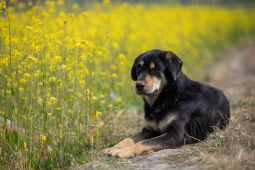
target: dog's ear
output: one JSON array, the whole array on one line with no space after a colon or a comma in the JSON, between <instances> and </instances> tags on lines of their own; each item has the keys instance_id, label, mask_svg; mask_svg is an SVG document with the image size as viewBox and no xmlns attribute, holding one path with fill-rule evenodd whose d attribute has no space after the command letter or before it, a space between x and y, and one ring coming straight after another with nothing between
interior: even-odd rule
<instances>
[{"instance_id":1,"label":"dog's ear","mask_svg":"<svg viewBox=\"0 0 255 170\"><path fill-rule=\"evenodd\" d=\"M166 52L161 54L161 58L163 61L163 62L167 68L169 70L174 81L176 81L178 73L181 71L182 66L183 62L182 61L177 55L170 51L168 51Z\"/></svg>"},{"instance_id":2,"label":"dog's ear","mask_svg":"<svg viewBox=\"0 0 255 170\"><path fill-rule=\"evenodd\" d=\"M131 76L134 81L138 80L137 79L137 77L136 68L137 62L140 56L138 56L135 60L131 70Z\"/></svg>"}]
</instances>

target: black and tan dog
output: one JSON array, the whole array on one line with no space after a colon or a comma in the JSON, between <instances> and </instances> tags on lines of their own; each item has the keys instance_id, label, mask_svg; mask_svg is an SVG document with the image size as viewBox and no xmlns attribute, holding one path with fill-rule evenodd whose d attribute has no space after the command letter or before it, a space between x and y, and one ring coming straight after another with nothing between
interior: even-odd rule
<instances>
[{"instance_id":1,"label":"black and tan dog","mask_svg":"<svg viewBox=\"0 0 255 170\"><path fill-rule=\"evenodd\" d=\"M211 86L190 80L181 70L182 66L182 61L173 53L169 51L163 51L155 49L144 53L137 57L132 68L131 75L133 80L136 81L136 93L142 96L144 101L144 109L145 113L144 120L144 125L142 130L132 138L127 138L110 148L104 149L104 153L110 156L115 156L124 158L137 156L151 152L168 148L173 148L181 146L187 143L193 143L197 141L205 139L207 135L213 131L214 127L223 128L227 125L230 116L229 103L222 91Z\"/></svg>"}]
</instances>

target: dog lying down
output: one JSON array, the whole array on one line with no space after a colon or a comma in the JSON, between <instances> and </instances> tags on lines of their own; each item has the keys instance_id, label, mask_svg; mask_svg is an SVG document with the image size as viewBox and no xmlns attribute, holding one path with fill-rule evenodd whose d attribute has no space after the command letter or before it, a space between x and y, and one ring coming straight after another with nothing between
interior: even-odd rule
<instances>
[{"instance_id":1,"label":"dog lying down","mask_svg":"<svg viewBox=\"0 0 255 170\"><path fill-rule=\"evenodd\" d=\"M144 98L144 124L142 130L131 138L126 138L114 146L103 150L108 156L115 156L123 158L128 158L137 156L143 154L168 148L175 148L183 145L193 143L205 139L209 133L213 132L215 127L222 129L228 124L230 116L229 102L221 90L189 79L189 78L181 71L183 61L172 52L154 49L138 56L135 60L131 73L132 78L136 83L136 93Z\"/></svg>"}]
</instances>

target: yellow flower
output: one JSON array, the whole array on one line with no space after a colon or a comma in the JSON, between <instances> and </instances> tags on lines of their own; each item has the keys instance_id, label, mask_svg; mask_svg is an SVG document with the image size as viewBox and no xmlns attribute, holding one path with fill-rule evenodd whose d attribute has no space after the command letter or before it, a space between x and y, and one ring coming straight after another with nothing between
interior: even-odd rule
<instances>
[{"instance_id":1,"label":"yellow flower","mask_svg":"<svg viewBox=\"0 0 255 170\"><path fill-rule=\"evenodd\" d=\"M97 50L96 53L97 56L103 55L103 51Z\"/></svg>"},{"instance_id":2,"label":"yellow flower","mask_svg":"<svg viewBox=\"0 0 255 170\"><path fill-rule=\"evenodd\" d=\"M96 111L96 117L101 116L102 113L100 111Z\"/></svg>"},{"instance_id":3,"label":"yellow flower","mask_svg":"<svg viewBox=\"0 0 255 170\"><path fill-rule=\"evenodd\" d=\"M66 65L62 64L61 67L62 70L64 70L68 67Z\"/></svg>"},{"instance_id":4,"label":"yellow flower","mask_svg":"<svg viewBox=\"0 0 255 170\"><path fill-rule=\"evenodd\" d=\"M96 96L92 96L92 100L95 101L97 101L98 98Z\"/></svg>"},{"instance_id":5,"label":"yellow flower","mask_svg":"<svg viewBox=\"0 0 255 170\"><path fill-rule=\"evenodd\" d=\"M73 89L68 89L68 92L71 93L73 92Z\"/></svg>"},{"instance_id":6,"label":"yellow flower","mask_svg":"<svg viewBox=\"0 0 255 170\"><path fill-rule=\"evenodd\" d=\"M20 81L20 84L25 84L26 83L26 79L22 79L24 78L20 79L19 83Z\"/></svg>"},{"instance_id":7,"label":"yellow flower","mask_svg":"<svg viewBox=\"0 0 255 170\"><path fill-rule=\"evenodd\" d=\"M52 114L53 113L48 113L48 116L51 116Z\"/></svg>"},{"instance_id":8,"label":"yellow flower","mask_svg":"<svg viewBox=\"0 0 255 170\"><path fill-rule=\"evenodd\" d=\"M38 59L30 55L27 57L27 58L30 63L35 63L39 60Z\"/></svg>"},{"instance_id":9,"label":"yellow flower","mask_svg":"<svg viewBox=\"0 0 255 170\"><path fill-rule=\"evenodd\" d=\"M103 0L103 4L105 5L109 5L111 2L111 0Z\"/></svg>"},{"instance_id":10,"label":"yellow flower","mask_svg":"<svg viewBox=\"0 0 255 170\"><path fill-rule=\"evenodd\" d=\"M1 1L0 4L0 9L6 9L6 2L5 1Z\"/></svg>"},{"instance_id":11,"label":"yellow flower","mask_svg":"<svg viewBox=\"0 0 255 170\"><path fill-rule=\"evenodd\" d=\"M43 100L43 99L39 97L37 100L38 104L42 104Z\"/></svg>"},{"instance_id":12,"label":"yellow flower","mask_svg":"<svg viewBox=\"0 0 255 170\"><path fill-rule=\"evenodd\" d=\"M111 65L110 68L115 71L117 67L115 66L117 65Z\"/></svg>"},{"instance_id":13,"label":"yellow flower","mask_svg":"<svg viewBox=\"0 0 255 170\"><path fill-rule=\"evenodd\" d=\"M109 104L108 106L111 110L113 108L113 104Z\"/></svg>"},{"instance_id":14,"label":"yellow flower","mask_svg":"<svg viewBox=\"0 0 255 170\"><path fill-rule=\"evenodd\" d=\"M54 76L53 76L49 78L49 82L55 82L57 78Z\"/></svg>"},{"instance_id":15,"label":"yellow flower","mask_svg":"<svg viewBox=\"0 0 255 170\"><path fill-rule=\"evenodd\" d=\"M48 103L49 106L54 105L57 101L58 100L54 97L50 97Z\"/></svg>"},{"instance_id":16,"label":"yellow flower","mask_svg":"<svg viewBox=\"0 0 255 170\"><path fill-rule=\"evenodd\" d=\"M74 16L74 13L69 13L69 17L72 18L74 18L75 14Z\"/></svg>"},{"instance_id":17,"label":"yellow flower","mask_svg":"<svg viewBox=\"0 0 255 170\"><path fill-rule=\"evenodd\" d=\"M54 97L50 97L50 102L55 103L56 103L56 100L58 100Z\"/></svg>"},{"instance_id":18,"label":"yellow flower","mask_svg":"<svg viewBox=\"0 0 255 170\"><path fill-rule=\"evenodd\" d=\"M115 73L114 73L110 76L113 78L117 78L119 76Z\"/></svg>"},{"instance_id":19,"label":"yellow flower","mask_svg":"<svg viewBox=\"0 0 255 170\"><path fill-rule=\"evenodd\" d=\"M105 104L105 100L103 100L102 99L101 104Z\"/></svg>"},{"instance_id":20,"label":"yellow flower","mask_svg":"<svg viewBox=\"0 0 255 170\"><path fill-rule=\"evenodd\" d=\"M120 60L122 60L122 61L126 59L125 55L121 53L120 53L117 58Z\"/></svg>"},{"instance_id":21,"label":"yellow flower","mask_svg":"<svg viewBox=\"0 0 255 170\"><path fill-rule=\"evenodd\" d=\"M31 75L29 73L25 73L24 76L24 78L28 79Z\"/></svg>"},{"instance_id":22,"label":"yellow flower","mask_svg":"<svg viewBox=\"0 0 255 170\"><path fill-rule=\"evenodd\" d=\"M10 95L11 93L11 91L10 90L6 90L7 95Z\"/></svg>"},{"instance_id":23,"label":"yellow flower","mask_svg":"<svg viewBox=\"0 0 255 170\"><path fill-rule=\"evenodd\" d=\"M83 80L79 80L79 83L82 87L85 86L85 81Z\"/></svg>"},{"instance_id":24,"label":"yellow flower","mask_svg":"<svg viewBox=\"0 0 255 170\"><path fill-rule=\"evenodd\" d=\"M89 15L88 12L84 12L82 13L83 17L87 17Z\"/></svg>"},{"instance_id":25,"label":"yellow flower","mask_svg":"<svg viewBox=\"0 0 255 170\"><path fill-rule=\"evenodd\" d=\"M95 126L100 129L100 127L101 129L103 125L101 124Z\"/></svg>"},{"instance_id":26,"label":"yellow flower","mask_svg":"<svg viewBox=\"0 0 255 170\"><path fill-rule=\"evenodd\" d=\"M40 136L42 140L42 141L46 141L46 139L47 139L45 135L41 134Z\"/></svg>"},{"instance_id":27,"label":"yellow flower","mask_svg":"<svg viewBox=\"0 0 255 170\"><path fill-rule=\"evenodd\" d=\"M118 97L117 100L117 102L121 102L122 101L121 97Z\"/></svg>"},{"instance_id":28,"label":"yellow flower","mask_svg":"<svg viewBox=\"0 0 255 170\"><path fill-rule=\"evenodd\" d=\"M57 0L57 5L63 5L64 4L63 0Z\"/></svg>"},{"instance_id":29,"label":"yellow flower","mask_svg":"<svg viewBox=\"0 0 255 170\"><path fill-rule=\"evenodd\" d=\"M55 62L62 62L62 57L60 56L56 56L55 58Z\"/></svg>"},{"instance_id":30,"label":"yellow flower","mask_svg":"<svg viewBox=\"0 0 255 170\"><path fill-rule=\"evenodd\" d=\"M90 89L86 89L85 92L85 94L86 92L88 96L91 92L91 90Z\"/></svg>"}]
</instances>

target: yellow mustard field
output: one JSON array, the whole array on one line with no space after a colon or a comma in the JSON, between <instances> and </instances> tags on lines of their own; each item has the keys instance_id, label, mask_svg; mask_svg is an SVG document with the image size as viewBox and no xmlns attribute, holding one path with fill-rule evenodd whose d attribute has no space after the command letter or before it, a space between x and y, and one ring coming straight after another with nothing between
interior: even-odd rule
<instances>
[{"instance_id":1,"label":"yellow mustard field","mask_svg":"<svg viewBox=\"0 0 255 170\"><path fill-rule=\"evenodd\" d=\"M130 77L130 70L134 60L138 55L148 50L156 48L175 52L184 62L183 71L193 78L216 60L214 53L243 36L253 35L255 28L255 12L239 8L225 8L214 6L195 6L144 4L131 4L127 3L111 4L107 1L103 4L97 3L81 6L77 4L72 5L71 12L67 12L65 4L61 0L57 1L47 1L42 4L21 4L6 6L4 2L1 3L0 36L0 165L7 167L30 168L61 168L71 165L79 160L80 152L87 153L101 145L104 140L101 131L114 115L121 110L130 110L135 111L138 107L142 108L140 100L135 94L134 85Z\"/></svg>"}]
</instances>

